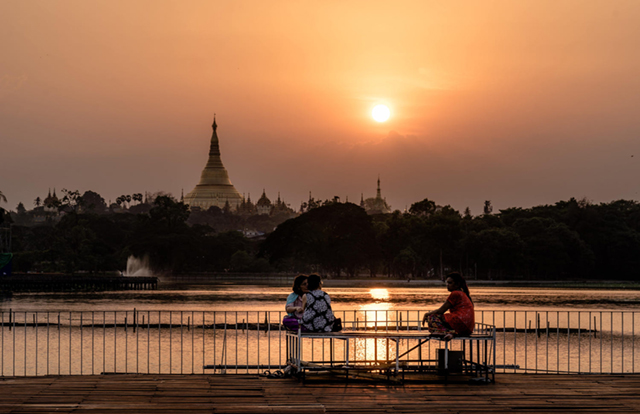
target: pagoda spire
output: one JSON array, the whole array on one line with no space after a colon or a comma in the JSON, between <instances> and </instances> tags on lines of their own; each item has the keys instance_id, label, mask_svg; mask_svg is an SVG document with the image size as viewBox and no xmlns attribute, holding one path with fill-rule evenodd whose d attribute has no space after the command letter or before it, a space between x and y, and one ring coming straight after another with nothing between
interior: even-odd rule
<instances>
[{"instance_id":1,"label":"pagoda spire","mask_svg":"<svg viewBox=\"0 0 640 414\"><path fill-rule=\"evenodd\" d=\"M219 139L217 133L217 127L216 114L214 114L212 126L212 133L210 141L210 148L207 162L201 174L200 181L193 190L184 196L184 203L194 207L199 207L205 210L212 206L223 207L227 200L232 207L235 207L242 202L242 197L230 181L228 173L221 160L219 143Z\"/></svg>"},{"instance_id":2,"label":"pagoda spire","mask_svg":"<svg viewBox=\"0 0 640 414\"><path fill-rule=\"evenodd\" d=\"M221 161L220 157L219 140L217 134L217 125L215 117L215 113L212 127L213 130L211 139L209 155L209 161L205 168L224 168Z\"/></svg>"},{"instance_id":3,"label":"pagoda spire","mask_svg":"<svg viewBox=\"0 0 640 414\"><path fill-rule=\"evenodd\" d=\"M376 198L380 199L381 197L380 179L380 178L379 174L378 176L377 185L377 193Z\"/></svg>"}]
</instances>

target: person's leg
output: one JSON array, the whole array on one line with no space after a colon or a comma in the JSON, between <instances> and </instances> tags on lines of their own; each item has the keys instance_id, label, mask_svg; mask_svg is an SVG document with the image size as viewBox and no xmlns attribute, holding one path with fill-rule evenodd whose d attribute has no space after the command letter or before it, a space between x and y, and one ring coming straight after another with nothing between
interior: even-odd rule
<instances>
[{"instance_id":1,"label":"person's leg","mask_svg":"<svg viewBox=\"0 0 640 414\"><path fill-rule=\"evenodd\" d=\"M296 317L286 315L283 319L282 323L285 327L287 329L293 331L297 331L299 326L300 322Z\"/></svg>"},{"instance_id":2,"label":"person's leg","mask_svg":"<svg viewBox=\"0 0 640 414\"><path fill-rule=\"evenodd\" d=\"M449 324L444 319L443 315L439 314L432 314L427 317L428 329L431 333L439 335L446 335L452 330Z\"/></svg>"}]
</instances>

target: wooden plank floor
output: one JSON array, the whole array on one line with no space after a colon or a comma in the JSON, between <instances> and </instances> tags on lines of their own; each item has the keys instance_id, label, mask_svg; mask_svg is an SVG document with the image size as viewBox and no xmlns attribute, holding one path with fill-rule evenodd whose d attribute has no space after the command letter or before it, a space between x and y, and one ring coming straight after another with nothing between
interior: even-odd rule
<instances>
[{"instance_id":1,"label":"wooden plank floor","mask_svg":"<svg viewBox=\"0 0 640 414\"><path fill-rule=\"evenodd\" d=\"M96 376L68 376L0 378L0 413L67 413L116 414L151 413L156 414L182 412L195 413L368 413L529 413L640 412L640 375L554 375L498 374L496 384L478 385L463 383L440 384L408 382L403 385L393 385L371 382L308 381L305 385L292 379L269 379L253 375L117 375Z\"/></svg>"}]
</instances>

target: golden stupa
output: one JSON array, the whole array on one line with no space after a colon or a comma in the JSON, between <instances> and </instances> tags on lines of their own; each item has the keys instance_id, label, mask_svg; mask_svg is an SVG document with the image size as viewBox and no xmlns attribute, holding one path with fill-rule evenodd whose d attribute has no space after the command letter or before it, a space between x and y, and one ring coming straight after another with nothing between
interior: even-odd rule
<instances>
[{"instance_id":1,"label":"golden stupa","mask_svg":"<svg viewBox=\"0 0 640 414\"><path fill-rule=\"evenodd\" d=\"M197 207L206 210L213 206L224 208L228 202L230 208L235 209L242 201L242 197L230 181L227 171L223 165L220 157L219 140L217 134L217 125L214 115L213 127L208 161L202 172L200 181L193 190L184 196L184 203L193 207Z\"/></svg>"}]
</instances>

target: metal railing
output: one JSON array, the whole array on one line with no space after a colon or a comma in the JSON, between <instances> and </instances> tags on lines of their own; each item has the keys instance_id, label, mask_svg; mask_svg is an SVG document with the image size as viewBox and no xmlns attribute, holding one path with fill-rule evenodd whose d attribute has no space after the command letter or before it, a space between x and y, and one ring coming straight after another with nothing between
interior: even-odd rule
<instances>
[{"instance_id":1,"label":"metal railing","mask_svg":"<svg viewBox=\"0 0 640 414\"><path fill-rule=\"evenodd\" d=\"M216 373L253 373L268 369L283 369L286 365L285 332L280 323L285 312L269 311L224 312L220 311L134 311L24 312L0 311L0 376L69 375L86 375L106 373L158 373L167 374ZM576 373L640 373L640 359L636 360L636 332L640 331L639 312L612 311L476 311L476 322L494 325L497 333L496 346L496 372ZM423 311L400 311L353 310L335 312L343 321L344 329L373 330L422 330L420 323ZM380 344L363 342L366 356L368 347L387 359L389 351ZM434 344L422 352L435 353L440 345ZM207 365L217 369L204 369Z\"/></svg>"}]
</instances>

